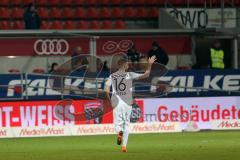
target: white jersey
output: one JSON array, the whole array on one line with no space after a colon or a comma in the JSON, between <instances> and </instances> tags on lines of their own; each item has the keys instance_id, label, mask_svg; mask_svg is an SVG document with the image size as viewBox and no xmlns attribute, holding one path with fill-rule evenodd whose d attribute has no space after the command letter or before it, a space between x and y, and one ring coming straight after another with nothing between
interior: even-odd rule
<instances>
[{"instance_id":1,"label":"white jersey","mask_svg":"<svg viewBox=\"0 0 240 160\"><path fill-rule=\"evenodd\" d=\"M107 86L112 86L112 94L111 101L113 106L116 107L121 100L122 103L122 101L129 105L131 105L133 102L132 90L133 90L132 82L134 79L138 79L142 74L140 74L132 72L117 71L117 72L111 74L109 78L106 83Z\"/></svg>"}]
</instances>

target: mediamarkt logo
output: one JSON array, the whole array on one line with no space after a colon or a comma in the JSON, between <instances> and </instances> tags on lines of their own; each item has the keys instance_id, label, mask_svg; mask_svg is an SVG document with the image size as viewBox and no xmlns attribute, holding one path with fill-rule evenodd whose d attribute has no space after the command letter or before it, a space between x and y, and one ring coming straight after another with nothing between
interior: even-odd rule
<instances>
[{"instance_id":1,"label":"mediamarkt logo","mask_svg":"<svg viewBox=\"0 0 240 160\"><path fill-rule=\"evenodd\" d=\"M236 121L234 122L227 121L223 121L216 127L218 128L223 129L227 128L225 129L233 129L238 128L239 130L240 126L240 123Z\"/></svg>"},{"instance_id":2,"label":"mediamarkt logo","mask_svg":"<svg viewBox=\"0 0 240 160\"><path fill-rule=\"evenodd\" d=\"M196 81L194 76L170 76L154 77L151 82L152 84L156 84L163 81L170 83L170 85L174 86L189 87L202 87L208 89L213 89L233 91L240 90L240 85L239 83L240 79L240 75L219 75L215 76L205 75L201 84L201 82L196 82ZM12 86L20 85L21 83L26 84L26 83L30 86L32 86L27 89L28 96L51 95L59 95L60 93L52 89L51 88L49 84L49 80L42 78L44 79L38 79L30 80L32 79L23 80L21 81L20 79L16 80L12 80L7 84L10 86L7 91L7 97L11 97L15 95L14 89ZM96 80L92 81L84 81L84 78L79 77L78 79L66 78L64 82L65 85L70 86L88 88L94 88L98 86L99 89L103 89L105 84L106 78L102 77L100 78L96 78ZM170 91L173 92L196 92L196 89L186 88L179 88L175 87ZM152 87L148 87L151 92L156 92L156 86L150 86ZM22 91L23 95L25 95L25 91ZM48 88L43 88L46 87Z\"/></svg>"}]
</instances>

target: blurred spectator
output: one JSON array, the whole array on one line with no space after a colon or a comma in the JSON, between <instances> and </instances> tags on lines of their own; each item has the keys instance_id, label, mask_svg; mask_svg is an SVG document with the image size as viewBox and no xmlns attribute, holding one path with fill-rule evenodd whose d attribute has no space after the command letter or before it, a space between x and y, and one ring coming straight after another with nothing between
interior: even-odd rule
<instances>
[{"instance_id":1,"label":"blurred spectator","mask_svg":"<svg viewBox=\"0 0 240 160\"><path fill-rule=\"evenodd\" d=\"M155 55L157 59L157 60L156 62L164 65L168 65L167 64L169 60L169 58L165 51L161 48L157 42L153 42L152 45L152 49L149 51L148 56L149 57L153 56Z\"/></svg>"},{"instance_id":2,"label":"blurred spectator","mask_svg":"<svg viewBox=\"0 0 240 160\"><path fill-rule=\"evenodd\" d=\"M97 71L96 69L97 72L102 70L103 68L103 63L102 62L99 58L95 59L96 58L92 59L96 61L96 67Z\"/></svg>"},{"instance_id":3,"label":"blurred spectator","mask_svg":"<svg viewBox=\"0 0 240 160\"><path fill-rule=\"evenodd\" d=\"M40 29L41 23L40 17L39 16L37 12L33 3L32 3L28 4L28 5L24 14L24 18L23 16L25 24L25 29Z\"/></svg>"},{"instance_id":4,"label":"blurred spectator","mask_svg":"<svg viewBox=\"0 0 240 160\"><path fill-rule=\"evenodd\" d=\"M145 71L147 68L148 62L147 64L148 61L146 60L148 60L146 56L141 56L139 59L139 63L138 70L141 71Z\"/></svg>"},{"instance_id":5,"label":"blurred spectator","mask_svg":"<svg viewBox=\"0 0 240 160\"><path fill-rule=\"evenodd\" d=\"M74 53L72 55L72 69L75 70L77 69L79 71L85 70L86 68L86 66L83 65L88 65L89 63L86 57L86 55L85 57L82 51L82 49L79 45L77 48L76 46ZM84 66L85 67L82 67L80 66Z\"/></svg>"},{"instance_id":6,"label":"blurred spectator","mask_svg":"<svg viewBox=\"0 0 240 160\"><path fill-rule=\"evenodd\" d=\"M110 71L107 64L107 61L104 61L103 68L104 73L105 72L109 72Z\"/></svg>"},{"instance_id":7,"label":"blurred spectator","mask_svg":"<svg viewBox=\"0 0 240 160\"><path fill-rule=\"evenodd\" d=\"M132 45L131 47L127 52L128 59L132 61L131 62L135 63L133 62L139 62L139 59L140 55L137 50L135 46L136 45Z\"/></svg>"},{"instance_id":8,"label":"blurred spectator","mask_svg":"<svg viewBox=\"0 0 240 160\"><path fill-rule=\"evenodd\" d=\"M224 59L224 52L222 48L221 49L221 45L220 41L215 41L212 48L210 48L210 57L211 61L210 63L210 67L214 69L223 69L225 68Z\"/></svg>"},{"instance_id":9,"label":"blurred spectator","mask_svg":"<svg viewBox=\"0 0 240 160\"><path fill-rule=\"evenodd\" d=\"M57 71L58 65L58 63L52 63L51 68L49 71L49 73L53 73Z\"/></svg>"}]
</instances>

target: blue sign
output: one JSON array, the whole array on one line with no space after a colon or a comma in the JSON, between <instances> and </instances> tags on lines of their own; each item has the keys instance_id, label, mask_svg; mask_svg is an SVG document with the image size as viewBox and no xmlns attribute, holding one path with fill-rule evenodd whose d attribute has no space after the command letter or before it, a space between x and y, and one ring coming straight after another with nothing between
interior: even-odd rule
<instances>
[{"instance_id":1,"label":"blue sign","mask_svg":"<svg viewBox=\"0 0 240 160\"><path fill-rule=\"evenodd\" d=\"M134 94L136 98L143 98L147 97L151 98L156 97L186 97L209 96L231 96L240 95L240 70L182 70L178 71L169 71L163 76L154 76L144 84L138 81L134 82ZM105 83L109 75L105 73L97 76L93 75L87 78L83 78L80 74L76 74L62 78L61 77L45 75L27 74L0 74L0 100L9 100L13 98L19 98L23 97L24 100L30 99L31 100L38 100L70 98L76 99L83 98L90 98L101 97L102 91L104 89ZM55 82L57 78L58 83Z\"/></svg>"}]
</instances>

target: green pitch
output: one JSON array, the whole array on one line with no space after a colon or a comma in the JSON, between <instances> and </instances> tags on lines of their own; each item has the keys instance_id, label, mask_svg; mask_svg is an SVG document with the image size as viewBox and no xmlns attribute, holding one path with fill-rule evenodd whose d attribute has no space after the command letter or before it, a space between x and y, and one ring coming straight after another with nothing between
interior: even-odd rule
<instances>
[{"instance_id":1,"label":"green pitch","mask_svg":"<svg viewBox=\"0 0 240 160\"><path fill-rule=\"evenodd\" d=\"M239 159L240 155L240 131L231 131L226 132L209 132L187 133L156 134L130 135L129 140L128 152L123 154L120 150L120 147L116 145L115 135L99 136L90 136L68 137L37 138L0 139L0 159L5 160L78 160L151 160L202 160L206 159L211 160L220 160Z\"/></svg>"}]
</instances>

